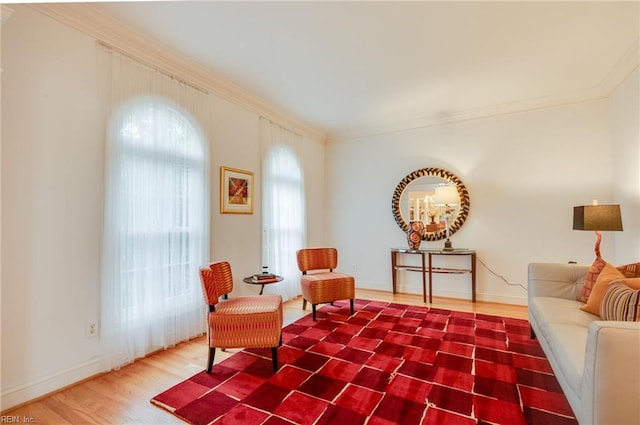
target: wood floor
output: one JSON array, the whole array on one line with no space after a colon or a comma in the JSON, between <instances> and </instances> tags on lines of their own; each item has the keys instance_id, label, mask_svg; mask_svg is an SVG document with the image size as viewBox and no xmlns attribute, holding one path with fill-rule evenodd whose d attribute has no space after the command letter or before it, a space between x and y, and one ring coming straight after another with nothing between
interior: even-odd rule
<instances>
[{"instance_id":1,"label":"wood floor","mask_svg":"<svg viewBox=\"0 0 640 425\"><path fill-rule=\"evenodd\" d=\"M168 424L180 424L184 423L163 410L152 405L149 400L162 391L203 370L205 366L207 353L207 340L204 336L181 344L173 348L150 355L118 370L98 376L2 414L20 417L20 424L29 422L40 425L143 424L157 425ZM482 302L472 303L470 301L439 298L434 297L433 306L446 309L465 311L527 319L527 307ZM387 292L357 289L357 298L393 302L412 305L423 305L422 295L399 294L393 295ZM302 299L298 298L284 304L284 319L286 324L290 323L310 312L310 306L305 313L302 309ZM224 353L217 349L216 356L216 364L239 350L228 350Z\"/></svg>"}]
</instances>

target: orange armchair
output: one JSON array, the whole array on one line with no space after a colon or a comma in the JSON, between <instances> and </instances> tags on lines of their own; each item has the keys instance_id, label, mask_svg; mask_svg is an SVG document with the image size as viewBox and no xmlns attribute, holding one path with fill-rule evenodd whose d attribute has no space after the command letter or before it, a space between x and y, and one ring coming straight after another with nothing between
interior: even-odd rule
<instances>
[{"instance_id":1,"label":"orange armchair","mask_svg":"<svg viewBox=\"0 0 640 425\"><path fill-rule=\"evenodd\" d=\"M207 368L207 373L211 373L212 366L215 355L215 348L256 348L271 347L273 368L274 372L278 370L277 349L282 343L282 330L283 320L282 299L280 295L266 295L237 297L219 300L233 290L233 279L229 262L218 262L212 264L207 268L201 268L200 273L205 299L209 306L208 325L209 354Z\"/></svg>"},{"instance_id":2,"label":"orange armchair","mask_svg":"<svg viewBox=\"0 0 640 425\"><path fill-rule=\"evenodd\" d=\"M296 254L298 267L302 274L300 282L303 296L303 309L306 309L307 302L311 303L312 307L313 320L316 321L316 305L323 303L331 303L336 300L345 299L349 299L351 314L354 314L355 281L355 277L332 271L337 267L338 259L338 253L336 248L306 248L298 250Z\"/></svg>"}]
</instances>

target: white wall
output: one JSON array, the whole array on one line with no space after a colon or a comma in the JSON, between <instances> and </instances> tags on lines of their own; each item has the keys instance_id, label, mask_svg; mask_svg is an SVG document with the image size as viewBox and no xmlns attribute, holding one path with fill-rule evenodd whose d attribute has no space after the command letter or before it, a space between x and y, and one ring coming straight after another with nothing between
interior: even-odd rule
<instances>
[{"instance_id":1,"label":"white wall","mask_svg":"<svg viewBox=\"0 0 640 425\"><path fill-rule=\"evenodd\" d=\"M100 343L97 338L85 339L84 326L99 319L99 290L104 182L105 147L100 129L104 128L99 109L97 55L94 40L25 6L16 5L14 14L2 26L2 330L1 409L7 408L100 372ZM258 115L219 97L210 94L213 111L210 133L211 217L211 258L231 261L236 281L261 269L261 176ZM304 162L308 161L307 188L312 194L308 200L309 244L324 244L324 141L306 139L303 150ZM253 215L219 214L219 170L222 165L252 171L255 175L255 206ZM236 284L237 293L251 293L256 288Z\"/></svg>"},{"instance_id":2,"label":"white wall","mask_svg":"<svg viewBox=\"0 0 640 425\"><path fill-rule=\"evenodd\" d=\"M614 193L615 203L619 203L621 208L624 232L615 232L617 261L621 264L635 262L640 259L640 126L639 122L640 112L640 74L637 68L635 72L622 83L614 92L611 97L610 115L611 127L611 137L613 149L613 165Z\"/></svg>"},{"instance_id":3,"label":"white wall","mask_svg":"<svg viewBox=\"0 0 640 425\"><path fill-rule=\"evenodd\" d=\"M572 208L576 205L590 204L592 199L599 199L601 203L613 202L613 186L608 101L601 101L500 116L332 143L327 148L328 229L330 241L340 249L342 268L355 270L357 286L385 290L391 289L390 247L406 247L405 235L397 226L391 214L391 196L398 182L411 171L425 167L440 167L455 173L467 186L471 199L470 214L462 229L451 238L455 247L476 249L479 258L487 267L478 262L478 299L526 305L526 291L521 287L508 285L490 271L502 276L513 285L525 285L528 262L565 262L573 260L583 263L593 262L595 237L593 232L572 231ZM434 294L470 299L469 275L439 276L435 277ZM404 272L401 276L400 292L421 293L421 275ZM606 232L602 246L603 256L616 262L613 236ZM441 247L443 242L423 242L423 247Z\"/></svg>"},{"instance_id":4,"label":"white wall","mask_svg":"<svg viewBox=\"0 0 640 425\"><path fill-rule=\"evenodd\" d=\"M92 41L25 8L17 7L10 19L2 24L2 378L2 404L3 408L97 372L99 363L98 339L84 339L84 325L99 318L98 305L102 217L104 146L98 142L99 114L97 102L93 101L97 93L95 48Z\"/></svg>"}]
</instances>

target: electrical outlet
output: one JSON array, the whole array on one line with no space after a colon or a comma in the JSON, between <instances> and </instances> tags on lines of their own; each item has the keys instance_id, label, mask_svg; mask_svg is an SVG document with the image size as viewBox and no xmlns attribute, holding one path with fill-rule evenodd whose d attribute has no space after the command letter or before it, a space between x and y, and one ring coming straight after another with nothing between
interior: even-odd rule
<instances>
[{"instance_id":1,"label":"electrical outlet","mask_svg":"<svg viewBox=\"0 0 640 425\"><path fill-rule=\"evenodd\" d=\"M98 335L98 327L97 323L93 322L90 322L86 324L85 329L85 338L92 338Z\"/></svg>"}]
</instances>

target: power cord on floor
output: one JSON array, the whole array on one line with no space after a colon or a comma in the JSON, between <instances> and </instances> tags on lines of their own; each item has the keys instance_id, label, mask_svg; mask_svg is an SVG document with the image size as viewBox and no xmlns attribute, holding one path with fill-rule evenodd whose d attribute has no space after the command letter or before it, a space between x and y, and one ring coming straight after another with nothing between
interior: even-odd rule
<instances>
[{"instance_id":1,"label":"power cord on floor","mask_svg":"<svg viewBox=\"0 0 640 425\"><path fill-rule=\"evenodd\" d=\"M509 286L518 286L522 288L526 291L527 291L527 287L523 286L522 284L516 283L511 283L507 281L505 277L501 275L499 275L490 268L478 257L477 256L477 261L481 263L485 268L488 271L495 276L502 280L503 282Z\"/></svg>"}]
</instances>

